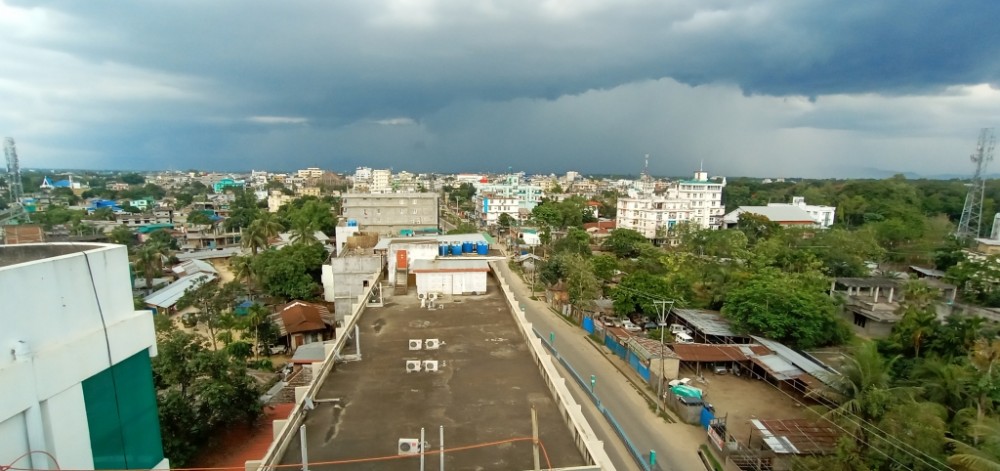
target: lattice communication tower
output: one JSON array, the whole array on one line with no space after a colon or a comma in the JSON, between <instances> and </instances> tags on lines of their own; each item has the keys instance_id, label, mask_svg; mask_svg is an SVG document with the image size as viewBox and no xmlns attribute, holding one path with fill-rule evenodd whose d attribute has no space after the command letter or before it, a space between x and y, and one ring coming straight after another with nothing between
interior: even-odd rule
<instances>
[{"instance_id":1,"label":"lattice communication tower","mask_svg":"<svg viewBox=\"0 0 1000 471\"><path fill-rule=\"evenodd\" d=\"M980 237L981 231L982 210L985 187L985 171L988 164L993 158L995 143L994 132L992 128L983 128L980 133L975 152L971 155L970 159L976 166L975 172L970 183L965 203L956 235L958 238L967 240Z\"/></svg>"}]
</instances>

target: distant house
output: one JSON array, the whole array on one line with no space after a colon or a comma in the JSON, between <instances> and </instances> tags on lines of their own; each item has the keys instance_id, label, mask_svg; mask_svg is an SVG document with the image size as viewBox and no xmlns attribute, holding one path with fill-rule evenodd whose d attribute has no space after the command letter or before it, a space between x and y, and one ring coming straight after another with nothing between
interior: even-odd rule
<instances>
[{"instance_id":1,"label":"distant house","mask_svg":"<svg viewBox=\"0 0 1000 471\"><path fill-rule=\"evenodd\" d=\"M200 283L205 283L210 282L216 279L216 275L209 273L197 273L192 275L182 277L157 291L150 294L143 299L144 304L158 312L174 312L177 302L181 299L189 288L194 288Z\"/></svg>"},{"instance_id":2,"label":"distant house","mask_svg":"<svg viewBox=\"0 0 1000 471\"><path fill-rule=\"evenodd\" d=\"M323 305L296 300L276 307L275 313L271 316L271 320L279 330L279 335L286 338L287 345L293 350L297 349L299 346L333 339L335 335L335 319L333 314Z\"/></svg>"},{"instance_id":3,"label":"distant house","mask_svg":"<svg viewBox=\"0 0 1000 471\"><path fill-rule=\"evenodd\" d=\"M790 205L783 205L779 206L741 206L722 217L723 227L730 228L737 226L740 214L748 213L766 217L769 220L782 226L813 227L822 227L811 214L798 206Z\"/></svg>"}]
</instances>

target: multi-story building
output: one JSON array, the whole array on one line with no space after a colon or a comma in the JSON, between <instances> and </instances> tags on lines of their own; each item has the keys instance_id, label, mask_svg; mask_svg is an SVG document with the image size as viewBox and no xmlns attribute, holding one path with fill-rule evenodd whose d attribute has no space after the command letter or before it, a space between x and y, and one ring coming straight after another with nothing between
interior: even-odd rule
<instances>
[{"instance_id":1,"label":"multi-story building","mask_svg":"<svg viewBox=\"0 0 1000 471\"><path fill-rule=\"evenodd\" d=\"M0 313L0 344L6 350L0 357L0 384L5 385L0 411L0 462L28 469L169 469L168 459L164 459L150 357L157 355L152 313L134 310L127 250L122 245L69 243L0 246L0 303L4 306Z\"/></svg>"},{"instance_id":2,"label":"multi-story building","mask_svg":"<svg viewBox=\"0 0 1000 471\"><path fill-rule=\"evenodd\" d=\"M353 178L354 178L355 182L365 182L369 181L372 177L372 169L368 167L358 167L355 171Z\"/></svg>"},{"instance_id":3,"label":"multi-story building","mask_svg":"<svg viewBox=\"0 0 1000 471\"><path fill-rule=\"evenodd\" d=\"M347 193L342 196L342 217L356 222L361 231L378 233L384 235L406 235L436 233L439 229L439 195L432 193L403 193L387 194Z\"/></svg>"},{"instance_id":4,"label":"multi-story building","mask_svg":"<svg viewBox=\"0 0 1000 471\"><path fill-rule=\"evenodd\" d=\"M545 194L540 186L533 185L522 182L522 174L509 175L497 182L483 183L476 184L477 194L484 195L490 195L494 198L515 198L519 208L529 212L540 203Z\"/></svg>"},{"instance_id":5,"label":"multi-story building","mask_svg":"<svg viewBox=\"0 0 1000 471\"><path fill-rule=\"evenodd\" d=\"M372 171L371 183L369 188L371 193L378 194L392 193L392 172L388 169L379 169Z\"/></svg>"},{"instance_id":6,"label":"multi-story building","mask_svg":"<svg viewBox=\"0 0 1000 471\"><path fill-rule=\"evenodd\" d=\"M294 199L292 196L284 194L281 190L272 190L267 197L268 211L275 214L280 208L282 206L289 203Z\"/></svg>"},{"instance_id":7,"label":"multi-story building","mask_svg":"<svg viewBox=\"0 0 1000 471\"><path fill-rule=\"evenodd\" d=\"M717 180L709 180L707 172L697 171L692 180L675 182L668 186L663 195L643 194L634 194L632 198L618 198L616 223L618 228L635 230L649 239L665 239L675 225L684 222L689 222L700 228L718 228L724 215L724 207L722 203L722 189L725 185L725 179Z\"/></svg>"},{"instance_id":8,"label":"multi-story building","mask_svg":"<svg viewBox=\"0 0 1000 471\"><path fill-rule=\"evenodd\" d=\"M315 178L319 178L323 176L324 171L318 168L314 167L310 167L305 169L301 169L297 171L297 175L302 178L306 179Z\"/></svg>"},{"instance_id":9,"label":"multi-story building","mask_svg":"<svg viewBox=\"0 0 1000 471\"><path fill-rule=\"evenodd\" d=\"M519 198L515 197L498 195L490 193L480 193L476 195L476 217L481 225L490 226L497 225L501 214L506 214L516 221L521 220Z\"/></svg>"}]
</instances>

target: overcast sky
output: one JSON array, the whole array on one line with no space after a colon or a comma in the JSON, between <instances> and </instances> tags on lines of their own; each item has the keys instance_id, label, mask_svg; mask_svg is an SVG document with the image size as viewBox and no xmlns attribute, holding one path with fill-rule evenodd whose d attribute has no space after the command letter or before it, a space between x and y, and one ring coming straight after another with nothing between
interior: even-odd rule
<instances>
[{"instance_id":1,"label":"overcast sky","mask_svg":"<svg viewBox=\"0 0 1000 471\"><path fill-rule=\"evenodd\" d=\"M482 172L512 169L530 172L639 173L646 153L654 175L685 175L702 165L713 175L835 177L880 175L887 171L926 175L972 174L970 159L980 129L1000 123L1000 2L993 0L728 0L468 0L250 1L246 0L82 1L0 0L0 134L15 137L23 166L126 169L289 170L310 165L343 172L361 166L440 172Z\"/></svg>"}]
</instances>

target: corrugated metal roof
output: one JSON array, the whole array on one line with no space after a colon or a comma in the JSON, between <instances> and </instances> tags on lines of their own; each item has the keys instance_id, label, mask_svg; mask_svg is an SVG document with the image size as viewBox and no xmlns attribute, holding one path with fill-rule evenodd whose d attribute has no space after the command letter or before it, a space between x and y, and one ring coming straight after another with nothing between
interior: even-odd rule
<instances>
[{"instance_id":1,"label":"corrugated metal roof","mask_svg":"<svg viewBox=\"0 0 1000 471\"><path fill-rule=\"evenodd\" d=\"M807 357L792 349L778 342L758 336L752 336L753 339L777 354L799 369L813 376L827 384L832 385L834 378L837 374L833 369L826 366L811 358Z\"/></svg>"},{"instance_id":2,"label":"corrugated metal roof","mask_svg":"<svg viewBox=\"0 0 1000 471\"><path fill-rule=\"evenodd\" d=\"M144 303L161 308L170 308L174 306L185 293L187 289L196 285L196 283L203 279L209 282L216 278L215 274L207 273L199 273L184 277L155 292L144 298Z\"/></svg>"},{"instance_id":3,"label":"corrugated metal roof","mask_svg":"<svg viewBox=\"0 0 1000 471\"><path fill-rule=\"evenodd\" d=\"M751 360L765 368L775 379L784 381L793 379L802 375L804 372L777 354L755 356Z\"/></svg>"},{"instance_id":4,"label":"corrugated metal roof","mask_svg":"<svg viewBox=\"0 0 1000 471\"><path fill-rule=\"evenodd\" d=\"M727 336L732 337L737 335L731 330L729 321L724 318L718 312L699 309L680 309L674 308L672 312L702 333L706 335L721 336Z\"/></svg>"}]
</instances>

